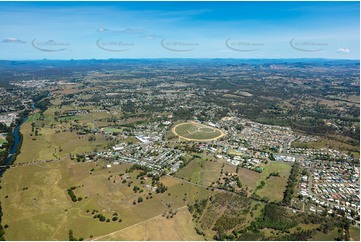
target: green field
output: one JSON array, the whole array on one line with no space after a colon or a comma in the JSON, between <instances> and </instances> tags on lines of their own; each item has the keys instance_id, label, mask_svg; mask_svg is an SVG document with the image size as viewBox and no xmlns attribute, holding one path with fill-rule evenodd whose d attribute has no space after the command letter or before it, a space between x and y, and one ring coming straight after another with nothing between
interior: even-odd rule
<instances>
[{"instance_id":1,"label":"green field","mask_svg":"<svg viewBox=\"0 0 361 242\"><path fill-rule=\"evenodd\" d=\"M177 124L172 128L172 132L177 136L183 139L191 141L209 141L217 139L222 137L224 134L222 131L216 128L211 127L193 122L187 122L185 123Z\"/></svg>"},{"instance_id":2,"label":"green field","mask_svg":"<svg viewBox=\"0 0 361 242\"><path fill-rule=\"evenodd\" d=\"M192 161L186 166L176 173L176 176L194 183L201 184L203 184L203 180L202 178L204 174L205 170L203 169L204 167L205 159L203 158L197 158Z\"/></svg>"},{"instance_id":3,"label":"green field","mask_svg":"<svg viewBox=\"0 0 361 242\"><path fill-rule=\"evenodd\" d=\"M61 117L60 116L59 121L66 121L75 120L79 120L79 117L75 116L68 116L66 117Z\"/></svg>"},{"instance_id":4,"label":"green field","mask_svg":"<svg viewBox=\"0 0 361 242\"><path fill-rule=\"evenodd\" d=\"M356 241L360 241L360 227L356 227L352 226L350 228L350 235L352 240Z\"/></svg>"},{"instance_id":5,"label":"green field","mask_svg":"<svg viewBox=\"0 0 361 242\"><path fill-rule=\"evenodd\" d=\"M5 144L3 143L7 143L6 138L6 134L2 135L0 135L0 145Z\"/></svg>"},{"instance_id":6,"label":"green field","mask_svg":"<svg viewBox=\"0 0 361 242\"><path fill-rule=\"evenodd\" d=\"M338 229L336 228L326 234L322 232L318 232L313 238L312 240L315 241L335 241L335 238L338 237Z\"/></svg>"},{"instance_id":7,"label":"green field","mask_svg":"<svg viewBox=\"0 0 361 242\"><path fill-rule=\"evenodd\" d=\"M240 180L243 185L248 188L248 193L252 193L255 190L262 175L260 173L244 168L239 168L238 173L237 173Z\"/></svg>"},{"instance_id":8,"label":"green field","mask_svg":"<svg viewBox=\"0 0 361 242\"><path fill-rule=\"evenodd\" d=\"M261 189L257 191L257 195L261 196L262 197L266 197L271 201L281 201L283 198L283 193L286 187L287 183L287 179L283 178L275 177L270 177L266 182L265 186Z\"/></svg>"},{"instance_id":9,"label":"green field","mask_svg":"<svg viewBox=\"0 0 361 242\"><path fill-rule=\"evenodd\" d=\"M212 184L212 182L216 182L220 174L222 167L223 162L218 161L216 160L212 160L212 157L210 156L203 155L202 158L197 158L193 160L187 165L176 173L176 176L191 182L198 184L206 185L208 186Z\"/></svg>"},{"instance_id":10,"label":"green field","mask_svg":"<svg viewBox=\"0 0 361 242\"><path fill-rule=\"evenodd\" d=\"M272 162L262 167L263 168L262 175L262 179L265 179L269 174L273 172L277 172L279 173L281 178L286 178L287 180L290 173L291 167L290 163L280 162Z\"/></svg>"},{"instance_id":11,"label":"green field","mask_svg":"<svg viewBox=\"0 0 361 242\"><path fill-rule=\"evenodd\" d=\"M288 178L291 170L291 166L289 163L275 162L271 162L271 163L263 167L263 171L261 177L259 181L264 180L265 182L265 186L261 189L257 191L257 195L258 195L262 197L266 197L270 199L270 201L281 201L283 197L283 193L286 187ZM278 172L280 176L272 176L267 179L267 177L273 172Z\"/></svg>"},{"instance_id":12,"label":"green field","mask_svg":"<svg viewBox=\"0 0 361 242\"><path fill-rule=\"evenodd\" d=\"M104 127L103 130L104 132L111 133L119 133L123 131L122 129L110 127Z\"/></svg>"}]
</instances>

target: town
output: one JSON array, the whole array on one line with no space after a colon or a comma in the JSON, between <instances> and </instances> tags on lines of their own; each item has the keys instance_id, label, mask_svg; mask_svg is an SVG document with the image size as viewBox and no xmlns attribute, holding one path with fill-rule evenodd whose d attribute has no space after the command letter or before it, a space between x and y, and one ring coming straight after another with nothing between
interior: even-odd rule
<instances>
[{"instance_id":1,"label":"town","mask_svg":"<svg viewBox=\"0 0 361 242\"><path fill-rule=\"evenodd\" d=\"M346 231L357 231L360 225L359 152L357 133L359 129L355 97L359 94L353 83L354 67L349 68L349 75L340 79L330 68L329 76L336 84L331 88L320 82L317 91L312 94L300 84L303 80L289 78L295 65L291 63L279 65L284 68L277 81L273 82L274 66L266 63L262 64L263 72L258 73L262 83L240 79L239 70L254 74L255 63L242 64L232 61L228 64L195 62L207 71L194 68L189 64L164 64L161 75L154 76L160 71L145 61L134 64L110 60L108 72L92 70L78 72L70 65L63 70L65 75L54 79L50 71L38 78L20 76L4 85L0 106L0 146L3 176L1 182L2 209L10 209L17 196L8 188L12 177L17 176L27 203L17 203L19 216L24 216L22 206L30 206L37 213L44 210L59 214L62 210L87 223L96 220L112 224L116 221L121 229L157 216L173 220L188 218L192 223L191 232L204 239L225 239L249 234L276 239L289 234L301 236L297 231L301 229L313 236L345 236L345 226L351 226ZM261 224L262 217L270 210L284 219L296 220L298 224L277 227ZM6 213L4 220L8 227L5 232L12 238L21 238L12 227L18 223ZM236 218L217 194L227 196L242 213ZM64 229L91 239L94 235L72 225ZM213 224L209 221L209 216L217 210L220 215ZM341 93L336 100L333 95L346 87L348 95ZM283 89L286 85L289 92L293 87L298 92L290 95ZM132 72L117 67L126 64ZM265 85L274 91L265 93L263 89ZM28 171L32 171L34 179L30 183ZM57 238L66 239L63 232ZM96 236L103 236L104 232L97 232ZM315 70L313 75L324 75ZM43 180L52 180L44 186ZM81 60L78 65L86 65ZM177 67L177 75L172 74ZM58 233L55 227L51 232Z\"/></svg>"}]
</instances>

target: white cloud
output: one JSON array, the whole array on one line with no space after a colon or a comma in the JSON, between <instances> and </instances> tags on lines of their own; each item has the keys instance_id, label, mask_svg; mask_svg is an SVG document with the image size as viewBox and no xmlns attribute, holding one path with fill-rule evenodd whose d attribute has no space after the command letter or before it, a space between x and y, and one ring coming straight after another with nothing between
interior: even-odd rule
<instances>
[{"instance_id":1,"label":"white cloud","mask_svg":"<svg viewBox=\"0 0 361 242\"><path fill-rule=\"evenodd\" d=\"M347 48L339 48L339 50L338 48L336 52L342 54L349 54L350 52L351 51Z\"/></svg>"},{"instance_id":2,"label":"white cloud","mask_svg":"<svg viewBox=\"0 0 361 242\"><path fill-rule=\"evenodd\" d=\"M17 38L5 38L3 41L3 43L26 43L26 41L21 40Z\"/></svg>"},{"instance_id":3,"label":"white cloud","mask_svg":"<svg viewBox=\"0 0 361 242\"><path fill-rule=\"evenodd\" d=\"M99 28L98 27L97 32L105 32L109 30L110 29L104 28Z\"/></svg>"}]
</instances>

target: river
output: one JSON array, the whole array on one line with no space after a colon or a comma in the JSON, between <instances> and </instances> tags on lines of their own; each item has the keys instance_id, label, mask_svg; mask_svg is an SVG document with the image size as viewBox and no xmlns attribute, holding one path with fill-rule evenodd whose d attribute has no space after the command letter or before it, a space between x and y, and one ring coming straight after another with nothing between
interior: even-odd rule
<instances>
[{"instance_id":1,"label":"river","mask_svg":"<svg viewBox=\"0 0 361 242\"><path fill-rule=\"evenodd\" d=\"M11 147L10 152L8 157L3 165L0 170L0 176L1 178L4 172L5 172L7 168L6 166L11 164L13 157L17 150L19 145L20 145L20 129L23 123L27 120L28 116L25 116L21 122L15 127L13 132L14 136L14 142L12 146ZM35 108L35 104L33 103L31 107L32 107L33 111Z\"/></svg>"},{"instance_id":2,"label":"river","mask_svg":"<svg viewBox=\"0 0 361 242\"><path fill-rule=\"evenodd\" d=\"M5 172L7 168L6 166L11 164L13 157L17 150L19 145L20 145L20 129L23 123L27 120L28 116L25 116L21 122L16 126L13 132L14 136L14 142L12 146L11 147L9 155L5 162L6 163L2 165L0 169L0 176L1 178L4 172ZM31 106L31 108L33 111L36 107L35 103L34 102ZM51 94L49 91L47 97L51 96Z\"/></svg>"}]
</instances>

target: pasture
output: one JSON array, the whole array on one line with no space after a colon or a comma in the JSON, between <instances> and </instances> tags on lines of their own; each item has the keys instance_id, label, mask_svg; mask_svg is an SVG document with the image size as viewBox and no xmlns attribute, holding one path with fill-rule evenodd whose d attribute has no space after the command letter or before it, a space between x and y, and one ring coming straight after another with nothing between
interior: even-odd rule
<instances>
[{"instance_id":1,"label":"pasture","mask_svg":"<svg viewBox=\"0 0 361 242\"><path fill-rule=\"evenodd\" d=\"M7 143L6 139L6 135L8 134L5 133L0 133L0 145L5 144L3 143Z\"/></svg>"},{"instance_id":2,"label":"pasture","mask_svg":"<svg viewBox=\"0 0 361 242\"><path fill-rule=\"evenodd\" d=\"M100 238L102 240L126 240L145 241L143 240L151 241L174 240L179 241L184 240L191 241L204 240L202 236L196 234L195 230L192 225L192 217L187 208L183 207L172 219L168 219L161 215L155 217L145 221L115 232L108 235Z\"/></svg>"},{"instance_id":3,"label":"pasture","mask_svg":"<svg viewBox=\"0 0 361 242\"><path fill-rule=\"evenodd\" d=\"M244 168L239 168L239 169L237 174L240 180L241 184L246 186L248 188L248 192L251 193L255 190L261 177L261 174L257 172Z\"/></svg>"},{"instance_id":4,"label":"pasture","mask_svg":"<svg viewBox=\"0 0 361 242\"><path fill-rule=\"evenodd\" d=\"M122 129L111 127L105 127L101 129L103 130L103 131L107 133L120 133L124 130Z\"/></svg>"},{"instance_id":5,"label":"pasture","mask_svg":"<svg viewBox=\"0 0 361 242\"><path fill-rule=\"evenodd\" d=\"M194 183L198 184L207 185L208 186L212 184L212 182L216 182L219 176L220 176L220 172L222 168L222 162L218 161L213 161L210 156L203 155L202 158L197 158L192 161L186 166L184 167L176 173L176 176L191 182Z\"/></svg>"},{"instance_id":6,"label":"pasture","mask_svg":"<svg viewBox=\"0 0 361 242\"><path fill-rule=\"evenodd\" d=\"M145 180L137 179L137 175L141 172L136 170L124 176L125 171L132 165L128 164L114 165L110 168L105 168L105 162L75 162L68 159L58 161L11 168L4 175L2 179L2 188L0 192L0 200L4 211L11 211L11 213L5 212L2 218L4 224L8 224L6 235L6 240L68 240L68 231L73 229L74 237L88 239L101 237L128 228L130 232L142 224L148 226L153 220L163 224L167 224L170 234L181 240L192 239L201 239L194 231L190 215L185 207L188 202L192 202L196 199L202 199L217 192L212 192L203 187L193 185L169 176L162 177L159 181L169 188L165 193L155 193L151 188L151 179ZM139 239L148 238L161 239L159 230L155 227L145 234L129 233ZM182 208L173 218L166 219L161 216L168 210ZM72 202L66 190L74 186L74 193L77 198L81 197L82 201ZM101 214L111 221L102 222L92 216ZM114 212L122 221L112 221ZM133 186L139 186L143 191L134 192ZM143 197L143 202L134 204L139 197ZM17 179L17 183L13 183L13 176ZM119 238L123 238L124 234L120 233Z\"/></svg>"},{"instance_id":7,"label":"pasture","mask_svg":"<svg viewBox=\"0 0 361 242\"><path fill-rule=\"evenodd\" d=\"M57 122L55 119L55 112L58 111L65 110L66 107L61 108L51 107L42 114L36 111L29 116L27 121L22 125L20 131L23 135L23 142L20 153L17 157L15 163L24 163L39 160L43 160L60 159L70 154L88 152L101 148L106 148L110 142L106 140L104 135L100 133L94 135L90 133L79 135L76 130L72 130L73 127L79 127L94 128L94 124L92 121L96 116L101 117L106 117L107 113L92 113L62 118ZM89 141L89 137L94 137L94 141Z\"/></svg>"},{"instance_id":8,"label":"pasture","mask_svg":"<svg viewBox=\"0 0 361 242\"><path fill-rule=\"evenodd\" d=\"M260 182L261 180L265 181L265 186L261 189L257 191L257 195L261 196L262 197L266 197L270 199L270 201L281 201L283 197L283 193L286 187L288 178L291 170L291 166L289 163L277 162L272 162L263 167L263 172L261 173L261 177L259 181ZM280 175L278 176L270 176L271 173L277 173Z\"/></svg>"}]
</instances>

